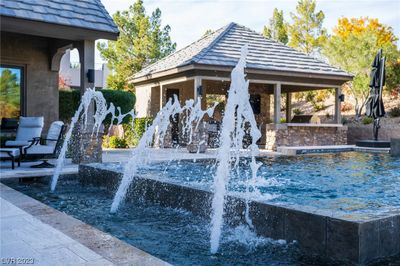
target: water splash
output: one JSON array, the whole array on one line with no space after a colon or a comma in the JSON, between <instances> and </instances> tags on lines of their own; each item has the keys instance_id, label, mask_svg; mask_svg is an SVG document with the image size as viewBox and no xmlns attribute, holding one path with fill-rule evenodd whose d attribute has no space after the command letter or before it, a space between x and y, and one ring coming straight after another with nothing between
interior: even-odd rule
<instances>
[{"instance_id":1,"label":"water splash","mask_svg":"<svg viewBox=\"0 0 400 266\"><path fill-rule=\"evenodd\" d=\"M256 143L261 136L261 133L258 128L249 100L249 94L248 89L249 83L245 78L244 70L246 65L246 58L248 51L248 46L246 45L241 48L241 56L231 75L231 83L221 129L220 146L217 156L217 169L214 178L214 193L212 203L211 232L210 243L211 245L210 250L213 255L218 251L223 223L224 203L225 196L230 174L232 167L236 169L239 165L240 150L243 146L243 138L248 129L252 140L248 148L251 158L250 167L252 171L252 178L255 178L260 164L255 162L255 157L260 152ZM246 210L245 217L249 226L252 227L252 223L248 211L248 200L246 200ZM250 190L250 182L246 182L248 183L246 190L248 194Z\"/></svg>"},{"instance_id":2,"label":"water splash","mask_svg":"<svg viewBox=\"0 0 400 266\"><path fill-rule=\"evenodd\" d=\"M158 141L160 147L163 147L164 138L170 124L170 116L174 117L176 114L185 112L187 116L182 131L185 132L192 132L193 125L197 126L206 114L212 116L216 104L211 108L204 111L201 110L201 101L198 99L196 103L192 100L187 100L182 108L175 94L174 99L170 99L162 109L158 113L150 126L146 129L137 146L132 152L131 158L130 158L125 166L122 180L114 197L110 212L115 214L126 195L127 191L137 172L139 167L143 167L147 165L151 162L151 153L149 153L147 148L151 146L153 141L154 140Z\"/></svg>"},{"instance_id":3,"label":"water splash","mask_svg":"<svg viewBox=\"0 0 400 266\"><path fill-rule=\"evenodd\" d=\"M119 125L124 118L128 115L132 117L132 122L135 118L135 114L133 110L125 114L122 113L120 107L117 108L118 112L118 117L115 112L115 108L114 104L110 103L110 105L107 109L107 103L101 91L97 91L94 89L88 88L82 96L80 105L71 120L70 126L66 134L59 156L57 160L56 167L52 178L51 185L51 191L54 192L63 166L64 166L66 154L71 137L76 124L80 118L84 119L84 126L86 130L88 125L90 105L94 102L95 106L95 112L93 116L94 122L92 129L92 137L96 131L96 136L97 136L103 123L103 122L110 113L112 117L111 119L110 128L116 118Z\"/></svg>"}]
</instances>

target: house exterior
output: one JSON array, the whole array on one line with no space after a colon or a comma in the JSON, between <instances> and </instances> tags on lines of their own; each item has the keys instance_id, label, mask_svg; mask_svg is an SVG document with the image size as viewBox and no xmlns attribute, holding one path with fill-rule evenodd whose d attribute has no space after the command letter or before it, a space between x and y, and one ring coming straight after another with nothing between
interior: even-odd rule
<instances>
[{"instance_id":1,"label":"house exterior","mask_svg":"<svg viewBox=\"0 0 400 266\"><path fill-rule=\"evenodd\" d=\"M13 101L6 101L14 104L12 112L7 113L4 107L2 117L9 115L16 116L22 115L27 116L44 116L46 128L53 121L58 119L59 101L58 91L59 73L61 58L67 50L77 48L79 52L80 62L80 82L79 87L82 93L87 87L93 87L94 83L93 75L87 75L94 70L95 48L95 40L100 39L116 40L119 34L118 29L100 1L101 0L78 0L70 1L48 0L1 0L0 5L1 33L1 74L8 75L15 81L10 81L13 92ZM7 91L2 92L2 96L6 95Z\"/></svg>"},{"instance_id":2,"label":"house exterior","mask_svg":"<svg viewBox=\"0 0 400 266\"><path fill-rule=\"evenodd\" d=\"M74 89L80 88L80 81L81 77L80 68L80 64L71 64L71 51L67 50L61 59L59 74L59 78L61 79L65 86ZM95 64L95 77L94 86L98 89L102 89L107 87L107 78L110 73L109 69L105 63Z\"/></svg>"},{"instance_id":3,"label":"house exterior","mask_svg":"<svg viewBox=\"0 0 400 266\"><path fill-rule=\"evenodd\" d=\"M206 108L208 95L214 95L226 96L230 83L230 74L239 59L241 46L248 44L249 48L246 72L249 83L250 98L256 101L255 115L262 132L263 136L259 143L261 147L274 150L279 146L288 146L342 144L346 144L346 128L341 124L340 103L341 88L342 84L352 79L351 75L341 70L282 44L265 38L257 32L235 23L230 24L204 37L182 49L166 57L136 73L130 81L135 85L137 98L136 109L139 117L155 116L171 95L176 93L183 104L185 100L201 98L202 108ZM291 123L292 116L291 103L292 94L296 92L322 89L334 89L336 95L334 120L327 124ZM286 123L282 124L280 115L282 94L286 95Z\"/></svg>"}]
</instances>

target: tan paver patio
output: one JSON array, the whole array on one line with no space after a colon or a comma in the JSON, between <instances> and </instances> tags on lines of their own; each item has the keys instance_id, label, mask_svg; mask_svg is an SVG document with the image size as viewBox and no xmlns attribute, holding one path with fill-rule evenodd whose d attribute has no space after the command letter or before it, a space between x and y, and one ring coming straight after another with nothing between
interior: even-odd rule
<instances>
[{"instance_id":1,"label":"tan paver patio","mask_svg":"<svg viewBox=\"0 0 400 266\"><path fill-rule=\"evenodd\" d=\"M0 197L0 222L1 236L0 251L3 264L8 259L33 259L33 264L40 265L115 265L88 248L50 226L46 224L4 199Z\"/></svg>"}]
</instances>

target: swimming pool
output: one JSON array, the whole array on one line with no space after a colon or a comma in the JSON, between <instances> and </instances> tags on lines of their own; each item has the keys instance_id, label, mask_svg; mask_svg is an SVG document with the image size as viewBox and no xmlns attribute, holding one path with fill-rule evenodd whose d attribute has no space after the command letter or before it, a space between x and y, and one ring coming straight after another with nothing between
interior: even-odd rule
<instances>
[{"instance_id":1,"label":"swimming pool","mask_svg":"<svg viewBox=\"0 0 400 266\"><path fill-rule=\"evenodd\" d=\"M400 209L400 160L387 154L380 154L349 152L345 153L308 155L289 157L281 157L259 158L260 166L256 180L247 181L251 175L247 159L241 162L239 173L232 172L228 189L234 194L240 194L245 192L246 185L250 184L251 192L249 196L252 200L271 202L286 205L296 205L316 207L320 209L339 211L346 213L379 215ZM140 170L138 175L143 177L156 178L160 180L168 180L193 187L211 190L215 166L215 161L204 160L196 161L187 160L167 163L157 163ZM122 164L107 164L100 167L122 171Z\"/></svg>"},{"instance_id":2,"label":"swimming pool","mask_svg":"<svg viewBox=\"0 0 400 266\"><path fill-rule=\"evenodd\" d=\"M258 158L262 164L257 179L251 181L252 187L250 206L250 214L255 230L250 230L243 222L243 201L245 184L248 176L247 161L243 160L238 173L232 173L231 179L221 249L219 254L212 256L209 251L209 224L210 196L212 192L212 175L216 164L212 161L185 161L155 164L140 170L129 191L127 201L115 215L109 213L113 194L121 178L122 164L100 164L80 165L80 175L62 179L55 194L50 193L46 181L24 184L8 181L7 184L49 205L113 235L158 257L174 264L220 265L336 265L332 260L339 260L338 266L348 262L359 263L370 263L380 258L376 265L399 263L400 223L399 185L400 173L400 160L383 154L342 153L341 154L309 155L290 157Z\"/></svg>"}]
</instances>

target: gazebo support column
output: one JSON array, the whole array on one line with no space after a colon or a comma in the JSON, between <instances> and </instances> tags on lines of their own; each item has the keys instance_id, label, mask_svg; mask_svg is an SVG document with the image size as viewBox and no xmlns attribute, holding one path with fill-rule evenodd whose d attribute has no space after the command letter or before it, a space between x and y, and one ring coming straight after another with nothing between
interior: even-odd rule
<instances>
[{"instance_id":1,"label":"gazebo support column","mask_svg":"<svg viewBox=\"0 0 400 266\"><path fill-rule=\"evenodd\" d=\"M341 94L341 87L336 87L335 90L335 123L340 124L341 124L341 102L339 98Z\"/></svg>"},{"instance_id":2,"label":"gazebo support column","mask_svg":"<svg viewBox=\"0 0 400 266\"><path fill-rule=\"evenodd\" d=\"M203 95L202 96L202 79L199 77L195 77L194 82L194 92L193 97L194 95L194 100L197 101L198 97L202 97ZM199 94L199 90L201 93L201 94Z\"/></svg>"},{"instance_id":3,"label":"gazebo support column","mask_svg":"<svg viewBox=\"0 0 400 266\"><path fill-rule=\"evenodd\" d=\"M278 83L274 85L274 124L280 124L280 118L281 100L281 83Z\"/></svg>"},{"instance_id":4,"label":"gazebo support column","mask_svg":"<svg viewBox=\"0 0 400 266\"><path fill-rule=\"evenodd\" d=\"M289 92L287 92L286 97L286 123L290 123L291 122L292 106L292 94Z\"/></svg>"},{"instance_id":5,"label":"gazebo support column","mask_svg":"<svg viewBox=\"0 0 400 266\"><path fill-rule=\"evenodd\" d=\"M160 106L159 110L161 110L166 102L164 101L166 101L165 97L166 99L166 85L162 84L160 84Z\"/></svg>"},{"instance_id":6,"label":"gazebo support column","mask_svg":"<svg viewBox=\"0 0 400 266\"><path fill-rule=\"evenodd\" d=\"M84 125L81 123L76 125L76 130L80 130L80 134L73 134L76 136L80 136L74 139L74 150L72 159L73 163L81 163L102 162L102 141L103 131L102 129L96 137L95 133L92 137L92 131L94 123L93 117L94 111L94 105L93 102L88 111L88 124ZM77 46L79 53L81 69L80 74L80 91L82 96L85 93L86 89L94 87L94 75L93 78L93 82L90 82L87 74L90 69L94 70L95 62L95 42L92 40L84 40L77 44Z\"/></svg>"}]
</instances>

